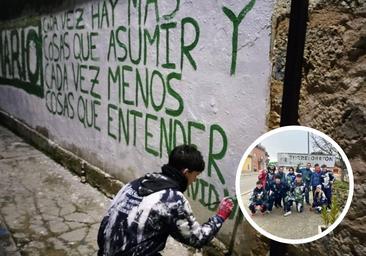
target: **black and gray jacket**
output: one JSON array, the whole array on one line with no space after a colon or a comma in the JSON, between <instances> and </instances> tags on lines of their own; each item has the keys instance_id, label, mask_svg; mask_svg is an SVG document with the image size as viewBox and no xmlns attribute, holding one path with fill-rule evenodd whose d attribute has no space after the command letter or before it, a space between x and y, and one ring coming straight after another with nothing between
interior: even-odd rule
<instances>
[{"instance_id":1,"label":"black and gray jacket","mask_svg":"<svg viewBox=\"0 0 366 256\"><path fill-rule=\"evenodd\" d=\"M224 221L221 217L214 215L205 224L201 225L197 222L193 214L189 203L182 193L187 188L187 182L184 176L179 171L175 170L168 166L164 166L161 173L148 174L142 178L133 181L127 184L118 192L106 214L102 221L98 234L98 243L99 247L98 256L126 255L131 256L139 256L137 255L151 256L160 255L158 252L164 249L166 241L169 235L181 242L194 247L199 248L209 242L220 229Z\"/></svg>"}]
</instances>

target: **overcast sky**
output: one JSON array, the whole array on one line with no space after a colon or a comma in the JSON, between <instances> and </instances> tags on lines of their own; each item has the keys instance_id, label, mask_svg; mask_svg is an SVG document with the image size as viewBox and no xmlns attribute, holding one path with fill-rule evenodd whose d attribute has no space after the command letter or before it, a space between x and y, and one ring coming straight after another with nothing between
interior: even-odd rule
<instances>
[{"instance_id":1,"label":"overcast sky","mask_svg":"<svg viewBox=\"0 0 366 256\"><path fill-rule=\"evenodd\" d=\"M261 142L261 143L266 149L270 157L270 161L277 161L277 153L283 152L284 153L307 153L307 131L301 131L295 130L297 131L285 131L272 135L266 139ZM310 152L312 151L311 138L310 136Z\"/></svg>"}]
</instances>

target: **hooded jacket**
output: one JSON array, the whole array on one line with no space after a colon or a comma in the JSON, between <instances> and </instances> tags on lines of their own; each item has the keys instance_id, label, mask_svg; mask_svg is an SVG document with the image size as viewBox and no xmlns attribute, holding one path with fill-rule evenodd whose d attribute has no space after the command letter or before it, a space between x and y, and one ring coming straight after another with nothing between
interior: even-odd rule
<instances>
[{"instance_id":1,"label":"hooded jacket","mask_svg":"<svg viewBox=\"0 0 366 256\"><path fill-rule=\"evenodd\" d=\"M197 222L193 214L189 203L183 194L187 187L187 181L181 172L166 165L162 169L162 173L156 173L148 174L141 178L133 181L125 185L117 194L102 221L98 234L98 245L99 247L98 256L137 256L141 255L146 256L151 256L160 255L158 252L164 249L166 241L169 235L181 242L194 247L199 248L209 242L220 229L224 220L220 217L216 215L212 216L207 222L201 225Z\"/></svg>"},{"instance_id":2,"label":"hooded jacket","mask_svg":"<svg viewBox=\"0 0 366 256\"><path fill-rule=\"evenodd\" d=\"M266 194L267 194L264 188L260 188L255 187L252 192L249 201L249 205L253 204L257 205L261 205L267 202L267 198Z\"/></svg>"}]
</instances>

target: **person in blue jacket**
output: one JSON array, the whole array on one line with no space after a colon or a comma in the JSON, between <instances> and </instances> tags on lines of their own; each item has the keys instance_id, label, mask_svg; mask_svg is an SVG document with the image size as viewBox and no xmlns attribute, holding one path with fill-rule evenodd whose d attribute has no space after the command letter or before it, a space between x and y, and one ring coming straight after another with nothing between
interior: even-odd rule
<instances>
[{"instance_id":1,"label":"person in blue jacket","mask_svg":"<svg viewBox=\"0 0 366 256\"><path fill-rule=\"evenodd\" d=\"M331 208L332 198L332 185L335 180L335 178L331 170L327 169L327 166L324 164L321 169L321 181L322 189L324 192L324 193L327 198L327 208L329 209Z\"/></svg>"},{"instance_id":2,"label":"person in blue jacket","mask_svg":"<svg viewBox=\"0 0 366 256\"><path fill-rule=\"evenodd\" d=\"M322 173L319 164L315 164L314 167L314 171L311 177L310 184L312 188L313 194L313 198L314 196L317 185L321 185L321 177Z\"/></svg>"},{"instance_id":3,"label":"person in blue jacket","mask_svg":"<svg viewBox=\"0 0 366 256\"><path fill-rule=\"evenodd\" d=\"M217 213L210 217L207 222L201 225L196 220L193 214L189 203L183 193L188 187L204 169L205 164L201 154L193 145L182 145L173 149L169 156L168 164L164 165L161 173L150 173L125 185L117 194L102 221L98 233L97 241L99 248L97 256L158 256L160 251L164 249L168 236L171 236L178 241L199 249L213 239L231 213L233 206L232 199L224 198L219 205Z\"/></svg>"},{"instance_id":4,"label":"person in blue jacket","mask_svg":"<svg viewBox=\"0 0 366 256\"><path fill-rule=\"evenodd\" d=\"M286 176L286 182L287 186L289 186L290 187L294 181L296 176L295 177L294 168L292 167L290 167Z\"/></svg>"},{"instance_id":5,"label":"person in blue jacket","mask_svg":"<svg viewBox=\"0 0 366 256\"><path fill-rule=\"evenodd\" d=\"M306 168L297 169L296 172L302 174L303 181L306 187L305 198L306 203L309 205L310 205L309 195L310 191L310 185L311 177L313 173L311 169L311 163L307 163Z\"/></svg>"}]
</instances>

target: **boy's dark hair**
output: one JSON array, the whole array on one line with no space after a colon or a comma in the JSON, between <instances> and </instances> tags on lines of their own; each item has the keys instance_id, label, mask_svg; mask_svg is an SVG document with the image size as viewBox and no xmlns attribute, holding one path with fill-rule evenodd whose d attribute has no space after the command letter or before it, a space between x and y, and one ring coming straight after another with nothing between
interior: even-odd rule
<instances>
[{"instance_id":1,"label":"boy's dark hair","mask_svg":"<svg viewBox=\"0 0 366 256\"><path fill-rule=\"evenodd\" d=\"M295 176L298 177L302 178L302 175L299 173Z\"/></svg>"},{"instance_id":2,"label":"boy's dark hair","mask_svg":"<svg viewBox=\"0 0 366 256\"><path fill-rule=\"evenodd\" d=\"M281 176L280 175L276 175L275 178L276 179L281 179Z\"/></svg>"},{"instance_id":3,"label":"boy's dark hair","mask_svg":"<svg viewBox=\"0 0 366 256\"><path fill-rule=\"evenodd\" d=\"M328 166L326 164L322 164L321 167L322 168L326 168Z\"/></svg>"},{"instance_id":4,"label":"boy's dark hair","mask_svg":"<svg viewBox=\"0 0 366 256\"><path fill-rule=\"evenodd\" d=\"M320 165L317 163L313 166L316 167Z\"/></svg>"},{"instance_id":5,"label":"boy's dark hair","mask_svg":"<svg viewBox=\"0 0 366 256\"><path fill-rule=\"evenodd\" d=\"M170 154L169 157L168 165L169 165L179 170L182 170L187 169L190 171L196 171L201 172L203 171L205 167L205 163L202 156L201 152L193 145L182 145L175 147Z\"/></svg>"},{"instance_id":6,"label":"boy's dark hair","mask_svg":"<svg viewBox=\"0 0 366 256\"><path fill-rule=\"evenodd\" d=\"M262 183L259 179L256 183L256 185L260 185L258 184L262 185Z\"/></svg>"}]
</instances>

